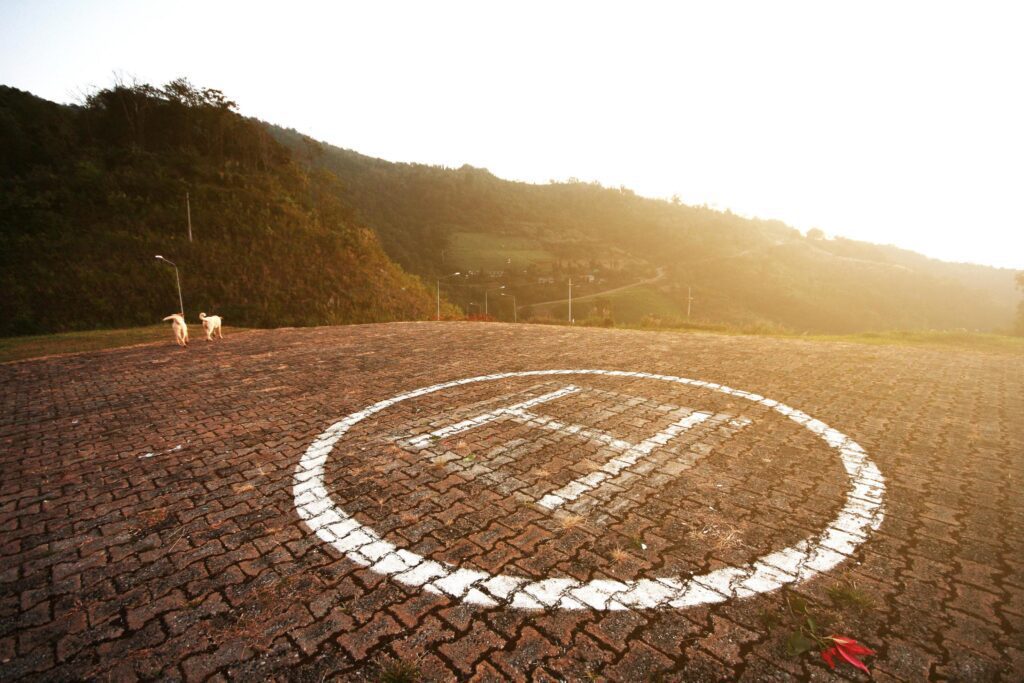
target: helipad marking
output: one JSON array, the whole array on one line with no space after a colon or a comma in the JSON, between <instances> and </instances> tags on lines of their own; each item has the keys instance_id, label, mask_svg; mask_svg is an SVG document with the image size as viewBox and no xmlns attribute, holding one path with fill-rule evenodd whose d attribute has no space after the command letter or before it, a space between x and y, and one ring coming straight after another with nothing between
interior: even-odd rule
<instances>
[{"instance_id":1,"label":"helipad marking","mask_svg":"<svg viewBox=\"0 0 1024 683\"><path fill-rule=\"evenodd\" d=\"M729 415L714 415L686 408L676 408L672 413L683 416L664 430L639 444L633 444L601 431L574 424L566 424L547 416L530 413L527 409L562 397L578 393L582 390L572 384L563 388L513 405L491 411L407 440L406 445L421 450L426 449L441 439L468 431L505 417L533 427L537 427L596 442L622 454L609 460L599 470L583 476L533 502L552 510L578 499L584 494L595 490L604 482L632 467L652 453L659 446L664 446L675 437L704 422L727 424L736 431L752 423L748 418L730 419ZM485 473L492 480L498 477L485 465L479 464L473 467L477 474ZM450 458L441 455L435 462L444 462Z\"/></svg>"},{"instance_id":2,"label":"helipad marking","mask_svg":"<svg viewBox=\"0 0 1024 683\"><path fill-rule=\"evenodd\" d=\"M580 392L577 387L571 392L561 390L552 392L525 402L479 415L424 435L418 435L409 439L397 439L396 443L419 450L425 450L434 445L444 436L450 436L490 423L497 417L505 417L527 426L544 429L600 443L609 450L619 453L631 452L629 457L617 456L611 458L597 471L585 475L558 491L551 492L538 499L513 489L511 495L553 510L580 499L584 494L598 492L605 481L614 480L620 473L633 467L656 450L645 444L641 447L602 431L574 424L565 424L547 416L534 414L521 409L524 404L535 406L552 399ZM673 438L697 424L717 425L724 434L731 435L751 424L751 419L743 417L735 418L725 414L691 417L698 410L662 404L658 407L673 417L680 416L680 425L667 429L652 439L655 445L665 445ZM458 468L459 472L501 487L508 481L518 481L515 477L493 469L484 462L477 462L470 468ZM447 451L430 459L434 464L446 464L459 458ZM705 452L674 458L691 466ZM605 390L591 390L602 395L609 394L630 402L638 399ZM676 477L683 470L675 471Z\"/></svg>"},{"instance_id":3,"label":"helipad marking","mask_svg":"<svg viewBox=\"0 0 1024 683\"><path fill-rule=\"evenodd\" d=\"M530 413L523 410L508 410L506 414L522 423L552 431L578 436L584 439L596 441L614 450L622 452L627 450L634 446L630 442L616 438L606 433L588 428L582 425L566 424L547 416Z\"/></svg>"},{"instance_id":4,"label":"helipad marking","mask_svg":"<svg viewBox=\"0 0 1024 683\"><path fill-rule=\"evenodd\" d=\"M380 401L333 424L313 442L302 457L295 472L293 492L297 512L308 528L351 560L406 585L417 586L429 592L445 594L472 604L491 607L501 605L530 610L549 608L614 610L670 606L678 608L725 601L775 590L787 584L804 581L837 566L851 554L883 520L884 478L862 447L848 437L800 411L762 396L703 381L649 373L593 369L589 370L543 370L494 374L436 384ZM668 577L630 581L598 580L583 582L568 578L554 578L537 581L510 575L494 575L428 559L390 544L335 505L324 485L324 466L335 444L355 424L402 401L465 384L509 378L551 375L597 375L658 380L703 388L758 403L772 409L820 436L829 446L837 450L851 483L846 502L837 517L820 533L793 546L762 557L743 567L726 567L684 580Z\"/></svg>"},{"instance_id":5,"label":"helipad marking","mask_svg":"<svg viewBox=\"0 0 1024 683\"><path fill-rule=\"evenodd\" d=\"M430 433L418 436L408 442L415 448L425 448L435 441L457 434L493 421L507 415L521 414L525 409L580 391L578 387L567 385L566 387L520 403L483 414L474 418L468 419Z\"/></svg>"},{"instance_id":6,"label":"helipad marking","mask_svg":"<svg viewBox=\"0 0 1024 683\"><path fill-rule=\"evenodd\" d=\"M595 488L604 481L636 463L642 458L648 455L658 446L667 444L671 439L712 417L711 413L701 412L694 412L640 443L633 446L618 457L606 463L602 469L579 478L559 489L545 496L539 501L540 505L549 509L555 509L570 501L577 499L584 493Z\"/></svg>"}]
</instances>

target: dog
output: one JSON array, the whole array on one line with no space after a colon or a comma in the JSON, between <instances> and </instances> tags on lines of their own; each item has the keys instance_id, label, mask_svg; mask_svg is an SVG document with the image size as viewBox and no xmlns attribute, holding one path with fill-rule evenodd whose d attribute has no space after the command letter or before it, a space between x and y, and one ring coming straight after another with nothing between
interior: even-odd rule
<instances>
[{"instance_id":1,"label":"dog","mask_svg":"<svg viewBox=\"0 0 1024 683\"><path fill-rule=\"evenodd\" d=\"M172 330L175 338L175 342L180 346L184 347L188 347L188 330L187 325L183 316L179 314L171 314L162 320L172 322Z\"/></svg>"},{"instance_id":2,"label":"dog","mask_svg":"<svg viewBox=\"0 0 1024 683\"><path fill-rule=\"evenodd\" d=\"M199 316L207 336L207 341L211 341L215 333L219 339L223 339L222 326L222 317L216 315L208 316L202 311Z\"/></svg>"}]
</instances>

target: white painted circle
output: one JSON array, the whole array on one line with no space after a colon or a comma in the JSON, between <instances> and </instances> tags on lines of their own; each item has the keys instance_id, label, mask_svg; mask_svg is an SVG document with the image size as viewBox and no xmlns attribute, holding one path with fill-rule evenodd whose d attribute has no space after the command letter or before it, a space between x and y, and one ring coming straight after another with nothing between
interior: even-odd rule
<instances>
[{"instance_id":1,"label":"white painted circle","mask_svg":"<svg viewBox=\"0 0 1024 683\"><path fill-rule=\"evenodd\" d=\"M665 607L683 608L774 591L784 585L805 581L842 563L882 523L884 479L863 448L848 437L800 411L770 399L717 384L671 376L637 372L589 369L585 370L537 370L480 376L433 385L380 401L333 424L310 445L296 468L293 491L296 508L305 525L350 560L404 584L490 608L501 605L524 609L547 608L612 610ZM597 375L658 380L707 389L763 405L802 425L838 451L850 483L844 507L823 531L788 548L764 556L745 566L723 568L684 580L672 576L631 581L599 580L584 582L569 578L550 578L538 581L514 575L496 575L431 560L393 545L370 528L358 522L334 503L324 485L325 463L334 446L353 425L400 402L460 385L511 378L552 375Z\"/></svg>"}]
</instances>

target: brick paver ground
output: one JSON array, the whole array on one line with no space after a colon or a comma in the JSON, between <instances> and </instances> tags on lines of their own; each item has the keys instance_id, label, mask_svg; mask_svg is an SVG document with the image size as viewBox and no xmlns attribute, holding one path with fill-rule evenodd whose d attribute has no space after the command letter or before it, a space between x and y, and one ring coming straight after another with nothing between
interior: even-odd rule
<instances>
[{"instance_id":1,"label":"brick paver ground","mask_svg":"<svg viewBox=\"0 0 1024 683\"><path fill-rule=\"evenodd\" d=\"M1024 671L1024 361L1009 355L735 337L464 323L408 323L229 334L222 343L150 346L0 366L0 679L374 679L398 662L413 665L428 680L764 680L866 678L847 666L832 673L812 654L789 656L785 646L802 604L825 632L847 633L879 651L869 660L875 680L1023 680ZM706 380L779 400L824 422L860 443L886 479L884 522L836 568L789 589L692 607L608 611L480 605L401 582L362 566L310 532L294 506L295 469L309 445L331 424L380 400L432 384L492 373L580 367L640 371ZM323 479L333 501L388 542L428 559L495 575L621 581L698 575L754 559L820 535L842 506L850 483L835 450L801 426L762 405L705 389L637 378L544 375L462 385L401 402L354 425L327 459ZM690 415L696 410L708 415L628 467L602 469L624 450ZM571 387L573 392L454 432L450 426ZM552 509L545 495L576 491Z\"/></svg>"}]
</instances>

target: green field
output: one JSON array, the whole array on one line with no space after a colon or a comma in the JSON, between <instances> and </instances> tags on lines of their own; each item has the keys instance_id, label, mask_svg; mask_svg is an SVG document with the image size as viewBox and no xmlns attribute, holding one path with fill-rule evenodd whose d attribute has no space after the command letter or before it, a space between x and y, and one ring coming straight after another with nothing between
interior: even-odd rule
<instances>
[{"instance_id":1,"label":"green field","mask_svg":"<svg viewBox=\"0 0 1024 683\"><path fill-rule=\"evenodd\" d=\"M888 332L871 332L848 335L805 335L800 338L825 341L845 341L864 344L938 347L1007 352L1024 354L1024 337L968 331L890 331Z\"/></svg>"},{"instance_id":2,"label":"green field","mask_svg":"<svg viewBox=\"0 0 1024 683\"><path fill-rule=\"evenodd\" d=\"M59 354L94 351L151 343L173 346L169 325L155 325L137 328L76 332L47 335L0 338L0 362L9 362ZM1024 337L957 331L893 331L850 335L809 335L765 334L771 336L825 342L846 342L877 345L889 345L960 349L1018 354L1024 355ZM648 315L663 315L669 319L678 315L670 300L657 292L638 287L606 298L613 300L613 315L618 326L637 327L637 323L625 319L620 320L618 316L632 316L639 320ZM663 329L666 333L756 334L749 329L695 324L689 327ZM553 310L544 321L566 324L567 308L562 305L546 307ZM192 333L192 344L202 338L202 327ZM228 335L244 330L244 328L229 328ZM583 312L588 313L592 303ZM578 322L586 319L577 316Z\"/></svg>"},{"instance_id":3,"label":"green field","mask_svg":"<svg viewBox=\"0 0 1024 683\"><path fill-rule=\"evenodd\" d=\"M580 298L574 301L574 318L579 321L598 314L594 309L603 302L610 303L612 319L618 324L630 325L640 323L647 315L674 319L685 318L685 309L680 310L679 305L666 295L650 287L640 286L606 295L599 294ZM558 303L535 307L535 314L560 319L568 319L568 302Z\"/></svg>"},{"instance_id":4,"label":"green field","mask_svg":"<svg viewBox=\"0 0 1024 683\"><path fill-rule=\"evenodd\" d=\"M6 362L36 358L59 354L95 351L151 343L163 343L169 346L174 344L169 322L159 325L121 329L81 331L46 335L0 338L0 362ZM190 343L203 342L204 338L202 325L190 324ZM225 335L242 330L244 328L230 328Z\"/></svg>"},{"instance_id":5,"label":"green field","mask_svg":"<svg viewBox=\"0 0 1024 683\"><path fill-rule=\"evenodd\" d=\"M617 323L630 324L639 322L647 316L668 317L685 317L685 307L681 311L679 303L673 300L665 294L654 289L642 286L626 290L603 297L611 302L612 308L612 316Z\"/></svg>"},{"instance_id":6,"label":"green field","mask_svg":"<svg viewBox=\"0 0 1024 683\"><path fill-rule=\"evenodd\" d=\"M519 236L505 236L480 232L456 232L451 235L445 255L445 265L454 270L497 270L522 269L531 264L545 264L553 260L553 256L536 240Z\"/></svg>"}]
</instances>

